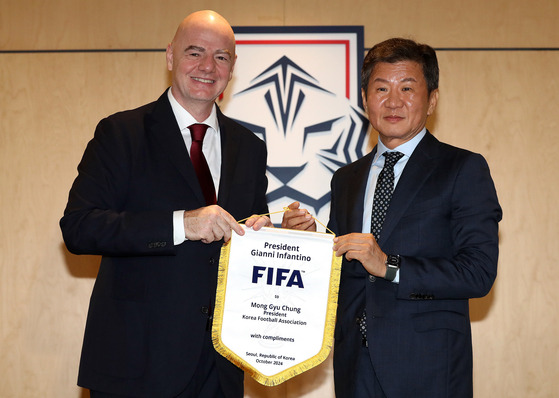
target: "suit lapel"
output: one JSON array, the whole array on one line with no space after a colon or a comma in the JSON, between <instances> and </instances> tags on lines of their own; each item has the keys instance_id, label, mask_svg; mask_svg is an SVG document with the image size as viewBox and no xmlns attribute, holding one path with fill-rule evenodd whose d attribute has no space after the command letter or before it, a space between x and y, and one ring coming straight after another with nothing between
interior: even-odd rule
<instances>
[{"instance_id":1,"label":"suit lapel","mask_svg":"<svg viewBox=\"0 0 559 398\"><path fill-rule=\"evenodd\" d=\"M217 115L220 128L220 133L222 157L221 171L220 184L218 194L218 204L223 207L227 202L230 191L231 184L234 180L235 166L240 146L240 142L237 142L236 131L230 122L217 107Z\"/></svg>"},{"instance_id":2,"label":"suit lapel","mask_svg":"<svg viewBox=\"0 0 559 398\"><path fill-rule=\"evenodd\" d=\"M438 140L428 132L427 132L414 151L407 164L398 182L386 214L379 243L380 247L388 239L391 233L409 206L413 202L416 195L434 169Z\"/></svg>"},{"instance_id":3,"label":"suit lapel","mask_svg":"<svg viewBox=\"0 0 559 398\"><path fill-rule=\"evenodd\" d=\"M206 203L200 186L181 133L167 96L166 91L156 102L152 112L146 115L146 131L150 135L152 144L158 149L165 152L169 160L179 171L184 178L185 182L191 189L197 198L202 204Z\"/></svg>"},{"instance_id":4,"label":"suit lapel","mask_svg":"<svg viewBox=\"0 0 559 398\"><path fill-rule=\"evenodd\" d=\"M348 202L350 207L349 220L350 224L348 227L347 231L362 231L363 225L364 201L366 188L372 161L376 152L376 146L370 153L357 162L352 174L351 179L348 185L350 188L348 192Z\"/></svg>"}]
</instances>

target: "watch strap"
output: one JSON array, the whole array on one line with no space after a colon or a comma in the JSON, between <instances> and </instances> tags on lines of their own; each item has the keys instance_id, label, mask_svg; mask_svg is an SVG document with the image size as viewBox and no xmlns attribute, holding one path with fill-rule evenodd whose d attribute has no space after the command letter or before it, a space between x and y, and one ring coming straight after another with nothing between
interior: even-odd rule
<instances>
[{"instance_id":1,"label":"watch strap","mask_svg":"<svg viewBox=\"0 0 559 398\"><path fill-rule=\"evenodd\" d=\"M400 268L400 256L398 255L387 255L386 265L387 267L385 277L384 279L391 281L394 281Z\"/></svg>"}]
</instances>

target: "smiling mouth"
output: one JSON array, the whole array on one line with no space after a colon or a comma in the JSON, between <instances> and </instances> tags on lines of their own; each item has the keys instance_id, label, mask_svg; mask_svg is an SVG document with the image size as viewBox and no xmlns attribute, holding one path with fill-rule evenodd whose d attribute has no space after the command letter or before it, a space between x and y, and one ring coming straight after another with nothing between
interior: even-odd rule
<instances>
[{"instance_id":1,"label":"smiling mouth","mask_svg":"<svg viewBox=\"0 0 559 398\"><path fill-rule=\"evenodd\" d=\"M215 83L215 81L210 79L205 79L197 77L192 77L193 80L197 81L202 83L211 84Z\"/></svg>"}]
</instances>

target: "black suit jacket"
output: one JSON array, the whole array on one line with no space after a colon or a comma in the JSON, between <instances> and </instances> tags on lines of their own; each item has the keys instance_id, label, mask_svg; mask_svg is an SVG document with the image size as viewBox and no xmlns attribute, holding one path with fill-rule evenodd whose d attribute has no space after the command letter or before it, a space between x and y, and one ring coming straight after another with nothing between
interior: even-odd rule
<instances>
[{"instance_id":1,"label":"black suit jacket","mask_svg":"<svg viewBox=\"0 0 559 398\"><path fill-rule=\"evenodd\" d=\"M369 352L376 374L387 397L445 398L472 397L472 354L468 299L487 295L497 274L498 242L498 224L502 214L487 164L482 156L444 144L428 132L415 149L400 178L386 216L379 244L384 253L402 256L399 284L370 276L359 262L344 260L340 285L338 315L335 337L334 363L336 394L339 398L352 397L356 364L361 348L361 337L356 321L366 307ZM335 172L332 182L332 198L329 228L339 235L361 232L365 189L375 149L371 154Z\"/></svg>"},{"instance_id":2,"label":"black suit jacket","mask_svg":"<svg viewBox=\"0 0 559 398\"><path fill-rule=\"evenodd\" d=\"M187 241L175 247L173 243L172 213L176 210L191 210L205 206L203 195L166 93L156 101L134 110L118 113L100 121L78 168L79 174L70 191L68 204L60 223L67 248L75 254L102 254L102 260L91 298L82 352L78 384L91 389L137 397L172 397L184 389L196 368L204 341L209 335L207 330L214 301L221 242L206 244L199 241ZM222 144L222 164L218 203L238 220L249 216L268 212L265 195L267 187L265 172L267 152L264 143L248 130L226 117L218 110ZM221 384L229 397L242 396L243 373L216 353Z\"/></svg>"}]
</instances>

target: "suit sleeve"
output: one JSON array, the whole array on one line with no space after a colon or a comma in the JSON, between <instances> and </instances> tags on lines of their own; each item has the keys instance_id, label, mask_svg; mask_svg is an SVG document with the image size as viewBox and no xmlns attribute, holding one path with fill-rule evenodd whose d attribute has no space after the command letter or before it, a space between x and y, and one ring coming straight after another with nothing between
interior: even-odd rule
<instances>
[{"instance_id":1,"label":"suit sleeve","mask_svg":"<svg viewBox=\"0 0 559 398\"><path fill-rule=\"evenodd\" d=\"M257 151L258 155L257 168L256 166L257 178L257 187L255 195L255 203L253 213L256 214L267 214L269 211L266 194L267 192L268 182L266 174L267 154L267 149L265 143L262 141L258 140L259 150Z\"/></svg>"},{"instance_id":2,"label":"suit sleeve","mask_svg":"<svg viewBox=\"0 0 559 398\"><path fill-rule=\"evenodd\" d=\"M330 185L331 191L330 196L331 194L330 203L330 211L329 220L327 228L333 232L337 235L339 234L338 225L336 216L337 204L337 195L336 197L337 189L336 191L337 174L335 173L332 178Z\"/></svg>"},{"instance_id":3,"label":"suit sleeve","mask_svg":"<svg viewBox=\"0 0 559 398\"><path fill-rule=\"evenodd\" d=\"M495 189L486 161L480 154L469 154L455 173L449 171L450 209L449 214L437 215L439 224L447 223L450 236L449 256L439 257L421 253L402 256L398 294L399 299L421 298L438 299L463 299L481 297L489 293L497 274L498 248L498 224L502 216ZM448 249L440 248L441 252Z\"/></svg>"},{"instance_id":4,"label":"suit sleeve","mask_svg":"<svg viewBox=\"0 0 559 398\"><path fill-rule=\"evenodd\" d=\"M78 174L70 191L67 206L60 224L64 240L69 250L76 254L114 255L153 255L174 253L172 222L172 211L162 210L144 211L140 209L131 209L126 206L130 193L131 171L134 160L135 146L134 141L123 127L109 118L101 121L96 129L94 137L88 144L78 168Z\"/></svg>"}]
</instances>

